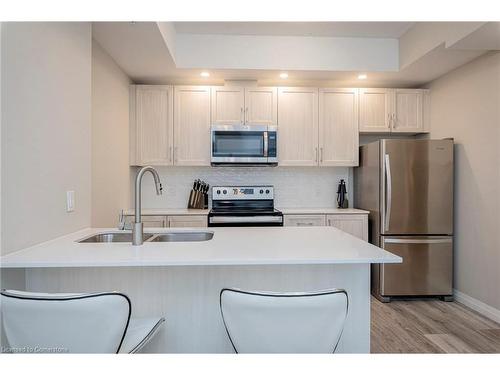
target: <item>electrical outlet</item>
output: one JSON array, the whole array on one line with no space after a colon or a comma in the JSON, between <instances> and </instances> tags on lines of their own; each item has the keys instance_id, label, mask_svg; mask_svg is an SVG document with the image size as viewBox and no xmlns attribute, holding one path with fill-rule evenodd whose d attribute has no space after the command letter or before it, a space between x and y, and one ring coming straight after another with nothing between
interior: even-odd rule
<instances>
[{"instance_id":1,"label":"electrical outlet","mask_svg":"<svg viewBox=\"0 0 500 375\"><path fill-rule=\"evenodd\" d=\"M67 191L67 200L66 204L67 208L67 212L73 212L75 209L75 192L73 191Z\"/></svg>"}]
</instances>

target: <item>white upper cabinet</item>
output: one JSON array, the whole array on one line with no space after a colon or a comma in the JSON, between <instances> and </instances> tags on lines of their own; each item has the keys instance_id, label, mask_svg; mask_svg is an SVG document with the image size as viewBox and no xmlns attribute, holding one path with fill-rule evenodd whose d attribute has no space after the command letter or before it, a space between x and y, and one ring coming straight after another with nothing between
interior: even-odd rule
<instances>
[{"instance_id":1,"label":"white upper cabinet","mask_svg":"<svg viewBox=\"0 0 500 375\"><path fill-rule=\"evenodd\" d=\"M394 94L393 105L392 132L405 132L416 133L424 131L423 112L423 90L407 89L395 89Z\"/></svg>"},{"instance_id":2,"label":"white upper cabinet","mask_svg":"<svg viewBox=\"0 0 500 375\"><path fill-rule=\"evenodd\" d=\"M428 89L423 89L422 91L423 99L422 97L423 105L422 111L423 113L423 132L427 133L430 132L430 112L431 108L430 97L430 90Z\"/></svg>"},{"instance_id":3,"label":"white upper cabinet","mask_svg":"<svg viewBox=\"0 0 500 375\"><path fill-rule=\"evenodd\" d=\"M220 124L224 125L229 124L244 124L244 118L245 102L244 97L245 91L243 87L228 87L222 86L220 87L212 87L212 113L211 111L212 124Z\"/></svg>"},{"instance_id":4,"label":"white upper cabinet","mask_svg":"<svg viewBox=\"0 0 500 375\"><path fill-rule=\"evenodd\" d=\"M319 165L324 166L358 166L358 161L359 132L358 127L358 89L342 89L319 89Z\"/></svg>"},{"instance_id":5,"label":"white upper cabinet","mask_svg":"<svg viewBox=\"0 0 500 375\"><path fill-rule=\"evenodd\" d=\"M239 87L227 87L212 87L212 124L220 124L277 125L277 87L253 87L249 88Z\"/></svg>"},{"instance_id":6,"label":"white upper cabinet","mask_svg":"<svg viewBox=\"0 0 500 375\"><path fill-rule=\"evenodd\" d=\"M251 125L251 124L266 125L277 125L277 87L256 87L254 88L245 88L245 123Z\"/></svg>"},{"instance_id":7,"label":"white upper cabinet","mask_svg":"<svg viewBox=\"0 0 500 375\"><path fill-rule=\"evenodd\" d=\"M160 85L136 85L131 87L131 135L130 139L131 157L131 165L173 165L173 87Z\"/></svg>"},{"instance_id":8,"label":"white upper cabinet","mask_svg":"<svg viewBox=\"0 0 500 375\"><path fill-rule=\"evenodd\" d=\"M182 166L210 166L210 102L211 88L200 86L176 86L174 92L174 164Z\"/></svg>"},{"instance_id":9,"label":"white upper cabinet","mask_svg":"<svg viewBox=\"0 0 500 375\"><path fill-rule=\"evenodd\" d=\"M421 133L429 131L429 125L428 121L424 121L424 117L428 103L428 90L414 89L370 89L364 88L359 90L359 131L362 133L386 133L390 132L403 133Z\"/></svg>"},{"instance_id":10,"label":"white upper cabinet","mask_svg":"<svg viewBox=\"0 0 500 375\"><path fill-rule=\"evenodd\" d=\"M391 107L391 90L387 89L379 89L363 88L359 90L359 132L373 132L378 133L390 131Z\"/></svg>"},{"instance_id":11,"label":"white upper cabinet","mask_svg":"<svg viewBox=\"0 0 500 375\"><path fill-rule=\"evenodd\" d=\"M278 163L282 166L358 166L359 133L424 133L430 131L430 91L425 89L345 88L275 87L201 86L136 85L132 85L130 91L130 164L138 166L146 165L167 166L210 166L210 128L212 124L227 125L278 125Z\"/></svg>"},{"instance_id":12,"label":"white upper cabinet","mask_svg":"<svg viewBox=\"0 0 500 375\"><path fill-rule=\"evenodd\" d=\"M278 89L278 153L279 165L286 166L314 166L318 164L318 89L302 87L294 88L287 88L283 87Z\"/></svg>"}]
</instances>

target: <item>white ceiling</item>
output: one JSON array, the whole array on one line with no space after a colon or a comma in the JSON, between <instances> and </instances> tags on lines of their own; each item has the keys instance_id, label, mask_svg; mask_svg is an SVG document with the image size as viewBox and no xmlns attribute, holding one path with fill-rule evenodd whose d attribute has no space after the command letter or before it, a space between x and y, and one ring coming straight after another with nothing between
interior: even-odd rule
<instances>
[{"instance_id":1,"label":"white ceiling","mask_svg":"<svg viewBox=\"0 0 500 375\"><path fill-rule=\"evenodd\" d=\"M169 24L171 32L170 46L165 37L166 29L160 30L163 23L149 22L99 22L93 24L93 37L103 47L134 82L150 84L223 84L225 80L258 80L259 85L297 85L355 87L418 87L487 52L488 48L483 47L485 40L489 45L499 27L480 23L476 31L461 32L459 39L453 35L445 37L441 34L461 31L459 25L443 24L441 29L434 23L367 23L363 22L337 23L240 23L228 22L218 23L179 23ZM240 43L249 37L253 42L264 36L210 34L226 48L226 55L216 56L220 61L212 62L212 66L202 66L214 59L210 48L201 55L193 54L197 61L185 60L192 55L181 52L190 44L181 45L190 38L210 36L207 34L179 34L179 31L208 32L254 32L267 33L270 44L274 43L278 52L273 63L285 60L279 52L283 44L278 42L284 37L276 34L286 33L289 38L300 38L306 29L317 34L331 32L323 38L310 36L312 44L305 46L309 54L313 45L325 43L328 38L355 38L345 49L326 51L332 54L339 53L352 59L356 59L354 43L367 43L370 48L364 49L357 59L370 67L370 55L373 59L380 51L369 51L377 42L365 38L384 37L386 41L394 41L396 52L399 44L399 59L401 63L401 45L403 38L411 57L403 68L398 63L391 69L366 70L369 79L362 81L357 79L362 64L344 64L341 69L321 69L314 70L303 68L296 70L288 62L288 67L277 67L265 62L261 55L258 60L248 56L240 63L227 64L230 52L242 47ZM210 67L210 78L200 78L200 72ZM287 70L289 77L286 81L278 77L283 68ZM263 46L254 43L254 54L262 50ZM398 40L393 38L406 31L405 37ZM455 42L453 48L446 43L450 38ZM317 63L328 54L312 59ZM233 38L235 43L233 49L230 43ZM258 61L265 63L255 68ZM292 60L301 60L297 54ZM463 49L460 44L466 44Z\"/></svg>"},{"instance_id":2,"label":"white ceiling","mask_svg":"<svg viewBox=\"0 0 500 375\"><path fill-rule=\"evenodd\" d=\"M280 36L305 36L328 37L349 37L372 38L398 38L408 30L415 23L411 22L174 22L176 33L187 34L214 34L237 35L257 35Z\"/></svg>"}]
</instances>

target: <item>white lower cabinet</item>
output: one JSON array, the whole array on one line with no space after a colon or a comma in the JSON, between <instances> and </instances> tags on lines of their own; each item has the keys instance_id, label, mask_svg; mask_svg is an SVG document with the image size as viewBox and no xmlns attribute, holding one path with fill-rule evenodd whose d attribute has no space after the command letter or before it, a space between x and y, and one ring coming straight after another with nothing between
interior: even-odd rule
<instances>
[{"instance_id":1,"label":"white lower cabinet","mask_svg":"<svg viewBox=\"0 0 500 375\"><path fill-rule=\"evenodd\" d=\"M162 228L169 227L173 228L192 227L207 227L207 215L172 215L166 216L144 215L140 217L145 228ZM127 215L125 218L126 228L131 228L131 225L134 221L134 215Z\"/></svg>"},{"instance_id":2,"label":"white lower cabinet","mask_svg":"<svg viewBox=\"0 0 500 375\"><path fill-rule=\"evenodd\" d=\"M336 215L327 215L326 219L327 221L327 225L335 227L341 230L366 241L368 241L368 215L364 214L358 214L340 215L334 214Z\"/></svg>"},{"instance_id":3,"label":"white lower cabinet","mask_svg":"<svg viewBox=\"0 0 500 375\"><path fill-rule=\"evenodd\" d=\"M368 214L286 214L284 217L284 226L332 226L368 242ZM159 228L163 227L178 228L202 228L207 227L207 215L173 215L163 216L143 215L141 220L146 228ZM125 219L128 228L134 220L134 215L127 215Z\"/></svg>"},{"instance_id":4,"label":"white lower cabinet","mask_svg":"<svg viewBox=\"0 0 500 375\"><path fill-rule=\"evenodd\" d=\"M140 217L143 224L143 227L148 228L158 228L167 227L168 225L167 217L165 216L144 215ZM126 215L125 220L126 228L131 228L132 224L134 221L134 216L132 215Z\"/></svg>"},{"instance_id":5,"label":"white lower cabinet","mask_svg":"<svg viewBox=\"0 0 500 375\"><path fill-rule=\"evenodd\" d=\"M284 226L325 226L326 222L325 219L325 215L284 215Z\"/></svg>"},{"instance_id":6,"label":"white lower cabinet","mask_svg":"<svg viewBox=\"0 0 500 375\"><path fill-rule=\"evenodd\" d=\"M284 215L284 226L332 226L368 242L368 214L311 214L290 214L288 215Z\"/></svg>"},{"instance_id":7,"label":"white lower cabinet","mask_svg":"<svg viewBox=\"0 0 500 375\"><path fill-rule=\"evenodd\" d=\"M179 215L175 216L168 216L168 227L174 228L175 227L207 227L207 216L203 215Z\"/></svg>"}]
</instances>

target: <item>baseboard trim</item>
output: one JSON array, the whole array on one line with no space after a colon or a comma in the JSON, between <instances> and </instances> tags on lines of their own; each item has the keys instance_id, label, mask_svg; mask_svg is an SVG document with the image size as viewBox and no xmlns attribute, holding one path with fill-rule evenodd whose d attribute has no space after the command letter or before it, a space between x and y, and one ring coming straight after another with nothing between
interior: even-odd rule
<instances>
[{"instance_id":1,"label":"baseboard trim","mask_svg":"<svg viewBox=\"0 0 500 375\"><path fill-rule=\"evenodd\" d=\"M480 301L461 292L455 289L454 290L454 297L456 301L472 309L490 319L500 324L500 310L497 309Z\"/></svg>"}]
</instances>

